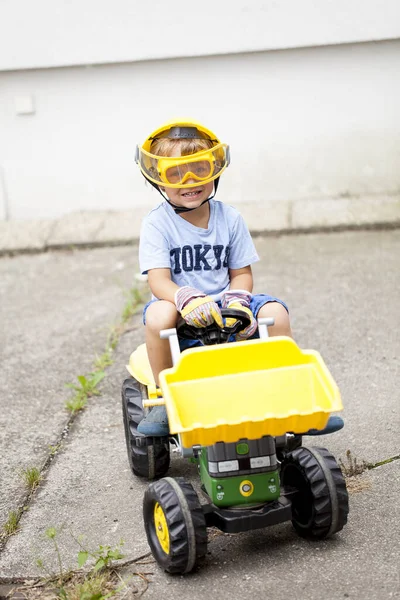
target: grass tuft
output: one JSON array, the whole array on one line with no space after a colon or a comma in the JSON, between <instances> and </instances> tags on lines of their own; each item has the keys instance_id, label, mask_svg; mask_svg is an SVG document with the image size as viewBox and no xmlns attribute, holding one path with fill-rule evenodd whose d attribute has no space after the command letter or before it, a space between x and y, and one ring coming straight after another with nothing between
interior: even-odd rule
<instances>
[{"instance_id":1,"label":"grass tuft","mask_svg":"<svg viewBox=\"0 0 400 600\"><path fill-rule=\"evenodd\" d=\"M98 385L105 376L105 372L103 371L91 372L88 376L81 375L77 376L78 384L70 383L64 384L73 390L77 393L72 398L65 402L65 407L72 413L82 410L86 407L88 398L100 395L100 390L98 389Z\"/></svg>"},{"instance_id":2,"label":"grass tuft","mask_svg":"<svg viewBox=\"0 0 400 600\"><path fill-rule=\"evenodd\" d=\"M17 511L11 511L6 522L3 527L4 533L6 536L10 536L14 534L18 531L19 527L19 522L21 514L21 512Z\"/></svg>"},{"instance_id":3,"label":"grass tuft","mask_svg":"<svg viewBox=\"0 0 400 600\"><path fill-rule=\"evenodd\" d=\"M114 361L111 357L112 352L111 348L106 349L101 356L96 356L94 363L96 370L102 371L107 367L112 365Z\"/></svg>"},{"instance_id":4,"label":"grass tuft","mask_svg":"<svg viewBox=\"0 0 400 600\"><path fill-rule=\"evenodd\" d=\"M140 291L136 288L132 288L126 292L127 299L122 312L121 319L123 324L130 320L133 315L135 314L138 306L142 301L142 297Z\"/></svg>"},{"instance_id":5,"label":"grass tuft","mask_svg":"<svg viewBox=\"0 0 400 600\"><path fill-rule=\"evenodd\" d=\"M341 458L338 462L346 481L346 486L349 493L358 493L370 488L371 484L370 478L362 475L372 467L364 460L360 461L352 454L350 450L346 450L346 458L344 462Z\"/></svg>"},{"instance_id":6,"label":"grass tuft","mask_svg":"<svg viewBox=\"0 0 400 600\"><path fill-rule=\"evenodd\" d=\"M77 375L78 384L70 383L64 384L68 387L74 390L78 396L87 398L95 395L96 396L100 395L100 391L98 388L99 383L105 376L105 371L98 371L92 372L87 376L83 375Z\"/></svg>"},{"instance_id":7,"label":"grass tuft","mask_svg":"<svg viewBox=\"0 0 400 600\"><path fill-rule=\"evenodd\" d=\"M64 587L62 592L57 596L61 600L80 600L84 599L91 600L92 598L101 599L115 595L114 586L107 573L99 574L98 573L92 575L80 582L72 582Z\"/></svg>"},{"instance_id":8,"label":"grass tuft","mask_svg":"<svg viewBox=\"0 0 400 600\"><path fill-rule=\"evenodd\" d=\"M62 443L60 442L54 445L50 444L48 446L50 456L54 456L60 451L62 447Z\"/></svg>"},{"instance_id":9,"label":"grass tuft","mask_svg":"<svg viewBox=\"0 0 400 600\"><path fill-rule=\"evenodd\" d=\"M119 341L120 335L121 326L119 326L115 325L110 328L110 331L107 338L107 347L108 347L113 351L116 347Z\"/></svg>"},{"instance_id":10,"label":"grass tuft","mask_svg":"<svg viewBox=\"0 0 400 600\"><path fill-rule=\"evenodd\" d=\"M86 407L87 403L87 401L86 397L85 397L76 396L71 399L65 402L65 408L73 414L82 410Z\"/></svg>"},{"instance_id":11,"label":"grass tuft","mask_svg":"<svg viewBox=\"0 0 400 600\"><path fill-rule=\"evenodd\" d=\"M29 467L22 470L21 475L27 486L30 491L33 491L39 484L42 479L41 471L36 467Z\"/></svg>"},{"instance_id":12,"label":"grass tuft","mask_svg":"<svg viewBox=\"0 0 400 600\"><path fill-rule=\"evenodd\" d=\"M56 554L58 565L58 575L48 577L40 582L42 593L41 597L49 598L45 593L52 588L52 600L104 600L116 596L118 592L127 587L126 583L122 581L115 569L114 562L123 558L121 548L124 542L122 541L114 548L108 545L101 545L95 550L89 550L83 544L83 535L74 540L81 546L77 556L79 571L71 570L66 571L63 566L61 546L58 540L60 530L52 526L46 529L45 536L52 544ZM36 564L42 571L47 572L43 559L37 559ZM85 565L89 561L92 566Z\"/></svg>"},{"instance_id":13,"label":"grass tuft","mask_svg":"<svg viewBox=\"0 0 400 600\"><path fill-rule=\"evenodd\" d=\"M351 454L351 450L347 450L345 462L340 458L338 462L343 474L347 478L354 477L360 475L370 468L369 464L363 460L360 463L357 458Z\"/></svg>"}]
</instances>

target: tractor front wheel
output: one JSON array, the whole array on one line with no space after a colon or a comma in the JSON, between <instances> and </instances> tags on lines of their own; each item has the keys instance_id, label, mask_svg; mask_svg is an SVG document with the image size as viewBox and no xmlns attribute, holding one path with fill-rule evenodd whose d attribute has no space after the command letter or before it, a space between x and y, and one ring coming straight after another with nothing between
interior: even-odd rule
<instances>
[{"instance_id":1,"label":"tractor front wheel","mask_svg":"<svg viewBox=\"0 0 400 600\"><path fill-rule=\"evenodd\" d=\"M167 477L150 484L144 495L143 506L144 523L147 537L153 555L158 563L165 571L175 574L184 574L193 570L201 558L206 554L207 546L207 531L205 519L198 497L191 484L187 482L182 478L173 478Z\"/></svg>"},{"instance_id":2,"label":"tractor front wheel","mask_svg":"<svg viewBox=\"0 0 400 600\"><path fill-rule=\"evenodd\" d=\"M346 525L349 510L348 495L344 478L335 458L325 448L307 448L301 447L286 455L281 468L281 481L283 485L297 490L292 499L292 523L298 534L303 537L320 539L328 537L340 531Z\"/></svg>"}]
</instances>

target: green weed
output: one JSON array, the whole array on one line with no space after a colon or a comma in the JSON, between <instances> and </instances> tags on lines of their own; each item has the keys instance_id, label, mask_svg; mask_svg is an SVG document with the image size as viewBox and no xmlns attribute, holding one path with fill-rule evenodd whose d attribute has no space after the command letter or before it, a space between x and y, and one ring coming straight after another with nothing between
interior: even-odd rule
<instances>
[{"instance_id":1,"label":"green weed","mask_svg":"<svg viewBox=\"0 0 400 600\"><path fill-rule=\"evenodd\" d=\"M121 326L115 326L115 325L111 327L111 328L107 338L107 345L111 350L115 350L116 347L119 341L120 335Z\"/></svg>"},{"instance_id":2,"label":"green weed","mask_svg":"<svg viewBox=\"0 0 400 600\"><path fill-rule=\"evenodd\" d=\"M63 566L61 553L59 544L57 540L58 532L55 527L49 527L45 532L45 536L50 540L54 547L58 564L58 575L54 578L46 578L43 582L42 587L47 588L55 583L57 587L55 591L57 600L105 600L113 596L127 585L123 583L117 588L118 578L113 569L113 561L123 558L121 551L122 540L114 549L109 545L101 546L95 550L89 550L82 544L82 536L77 541L81 549L78 553L77 559L80 571L66 571ZM90 558L94 563L88 571L81 570ZM46 572L43 560L39 559L35 562L39 568Z\"/></svg>"},{"instance_id":3,"label":"green weed","mask_svg":"<svg viewBox=\"0 0 400 600\"><path fill-rule=\"evenodd\" d=\"M118 560L124 558L124 555L120 552L124 543L122 539L115 549L108 545L104 546L100 545L98 549L94 551L90 551L83 549L78 553L78 563L80 567L84 566L89 558L91 558L95 561L93 569L94 573L100 570L110 568L114 560Z\"/></svg>"},{"instance_id":4,"label":"green weed","mask_svg":"<svg viewBox=\"0 0 400 600\"><path fill-rule=\"evenodd\" d=\"M371 464L368 464L368 469L374 469L374 468L388 464L389 464L392 462L400 459L400 455L395 455L397 456L390 457L381 461Z\"/></svg>"},{"instance_id":5,"label":"green weed","mask_svg":"<svg viewBox=\"0 0 400 600\"><path fill-rule=\"evenodd\" d=\"M98 574L90 575L81 582L76 582L72 581L69 585L65 586L62 591L60 590L58 597L61 600L104 600L115 595L116 591L113 589L113 585L110 581L106 573L102 574Z\"/></svg>"},{"instance_id":6,"label":"green weed","mask_svg":"<svg viewBox=\"0 0 400 600\"><path fill-rule=\"evenodd\" d=\"M111 357L112 352L111 348L108 348L102 355L98 356L96 356L94 363L96 370L102 371L107 367L112 365L114 361Z\"/></svg>"},{"instance_id":7,"label":"green weed","mask_svg":"<svg viewBox=\"0 0 400 600\"><path fill-rule=\"evenodd\" d=\"M30 491L33 491L39 484L42 478L40 470L36 467L29 467L21 471L21 476L25 482Z\"/></svg>"},{"instance_id":8,"label":"green weed","mask_svg":"<svg viewBox=\"0 0 400 600\"><path fill-rule=\"evenodd\" d=\"M70 383L64 384L68 387L72 389L76 392L75 396L65 402L66 409L73 413L83 410L86 407L88 398L93 396L97 396L101 393L97 386L105 376L105 371L96 371L89 374L88 376L82 375L77 376L78 384Z\"/></svg>"},{"instance_id":9,"label":"green weed","mask_svg":"<svg viewBox=\"0 0 400 600\"><path fill-rule=\"evenodd\" d=\"M82 375L77 376L78 381L78 385L73 383L64 384L68 387L72 389L76 392L78 396L82 396L87 398L95 395L97 396L101 394L97 387L100 382L105 376L105 371L97 371L93 372L86 376Z\"/></svg>"},{"instance_id":10,"label":"green weed","mask_svg":"<svg viewBox=\"0 0 400 600\"><path fill-rule=\"evenodd\" d=\"M125 324L136 312L138 306L142 301L141 292L136 288L132 288L124 293L127 297L126 302L122 311L121 318L123 324Z\"/></svg>"},{"instance_id":11,"label":"green weed","mask_svg":"<svg viewBox=\"0 0 400 600\"><path fill-rule=\"evenodd\" d=\"M76 396L71 399L65 402L65 408L71 412L72 413L78 412L86 407L87 403L87 397Z\"/></svg>"},{"instance_id":12,"label":"green weed","mask_svg":"<svg viewBox=\"0 0 400 600\"><path fill-rule=\"evenodd\" d=\"M54 445L49 444L48 447L50 455L50 456L54 456L62 447L62 443L60 442Z\"/></svg>"},{"instance_id":13,"label":"green weed","mask_svg":"<svg viewBox=\"0 0 400 600\"><path fill-rule=\"evenodd\" d=\"M55 549L57 558L59 570L59 580L61 586L64 580L64 574L61 556L60 550L58 544L56 537L57 537L57 531L55 527L50 527L45 530L45 535L48 539L52 541Z\"/></svg>"},{"instance_id":14,"label":"green weed","mask_svg":"<svg viewBox=\"0 0 400 600\"><path fill-rule=\"evenodd\" d=\"M8 516L8 518L6 522L3 527L4 535L8 536L12 535L18 531L21 512L19 511L11 511Z\"/></svg>"}]
</instances>

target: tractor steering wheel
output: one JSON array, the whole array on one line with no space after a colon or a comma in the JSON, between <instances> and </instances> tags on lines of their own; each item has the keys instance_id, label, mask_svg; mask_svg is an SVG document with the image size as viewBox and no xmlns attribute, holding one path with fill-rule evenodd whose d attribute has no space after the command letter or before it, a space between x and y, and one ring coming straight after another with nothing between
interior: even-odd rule
<instances>
[{"instance_id":1,"label":"tractor steering wheel","mask_svg":"<svg viewBox=\"0 0 400 600\"><path fill-rule=\"evenodd\" d=\"M231 326L225 326L221 329L215 322L205 327L196 327L187 324L183 318L179 319L176 327L178 336L185 339L194 340L198 340L205 345L213 345L228 342L229 338L236 333L244 329L250 325L250 318L247 313L238 309L221 309L221 313L224 320L228 318L236 319L235 323Z\"/></svg>"}]
</instances>

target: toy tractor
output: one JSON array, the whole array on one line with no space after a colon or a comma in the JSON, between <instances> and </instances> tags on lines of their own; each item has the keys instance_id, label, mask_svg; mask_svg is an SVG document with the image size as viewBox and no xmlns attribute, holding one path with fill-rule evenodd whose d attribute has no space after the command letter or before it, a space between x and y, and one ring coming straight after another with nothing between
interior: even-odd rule
<instances>
[{"instance_id":1,"label":"toy tractor","mask_svg":"<svg viewBox=\"0 0 400 600\"><path fill-rule=\"evenodd\" d=\"M311 350L302 351L292 339L285 337L268 337L268 325L274 324L272 319L259 319L260 338L236 343L226 343L234 333L249 325L248 317L241 311L225 309L222 317L237 319L233 326L221 329L215 324L200 329L189 326L181 319L176 329L161 331L161 336L169 339L174 366L160 373L161 391L156 388L144 344L132 353L128 367L131 377L124 381L122 391L123 414L129 462L134 474L152 480L144 496L143 507L144 523L149 545L156 560L166 572L182 574L192 571L207 551L207 527L216 527L224 532L235 533L266 527L290 520L300 537L322 539L339 532L346 523L349 509L346 484L336 460L325 448L302 448L302 435L311 429L323 430L331 413L342 409L339 390L318 352ZM169 437L146 437L137 431L138 424L150 407L166 403L170 433ZM181 477L166 477L170 462L170 449L175 447L184 458L197 462L203 504L191 483ZM180 352L178 337L199 340L203 345Z\"/></svg>"}]
</instances>

